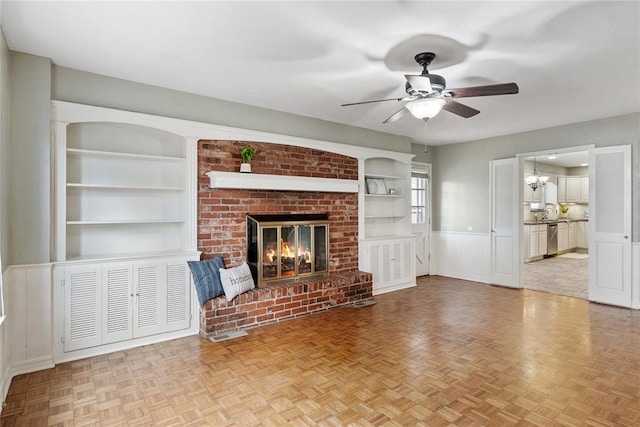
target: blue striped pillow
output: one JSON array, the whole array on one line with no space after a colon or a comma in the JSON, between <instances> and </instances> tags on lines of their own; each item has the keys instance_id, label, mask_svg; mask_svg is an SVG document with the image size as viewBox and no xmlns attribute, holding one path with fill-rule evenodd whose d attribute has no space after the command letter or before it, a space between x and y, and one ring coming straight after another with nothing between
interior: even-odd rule
<instances>
[{"instance_id":1,"label":"blue striped pillow","mask_svg":"<svg viewBox=\"0 0 640 427\"><path fill-rule=\"evenodd\" d=\"M225 294L220 278L219 268L225 268L223 257L219 255L213 258L200 261L187 261L193 277L198 299L201 305L214 298Z\"/></svg>"}]
</instances>

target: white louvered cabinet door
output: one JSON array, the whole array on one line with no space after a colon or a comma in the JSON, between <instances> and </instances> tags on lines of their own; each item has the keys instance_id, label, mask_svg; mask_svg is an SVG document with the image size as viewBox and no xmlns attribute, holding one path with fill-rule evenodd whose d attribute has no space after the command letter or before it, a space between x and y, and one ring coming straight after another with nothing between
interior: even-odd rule
<instances>
[{"instance_id":1,"label":"white louvered cabinet door","mask_svg":"<svg viewBox=\"0 0 640 427\"><path fill-rule=\"evenodd\" d=\"M166 282L165 273L165 269L166 263L146 263L134 265L134 274L135 284L133 312L133 337L136 338L161 333L162 331L162 301L166 298L163 296L165 288L161 285Z\"/></svg>"},{"instance_id":2,"label":"white louvered cabinet door","mask_svg":"<svg viewBox=\"0 0 640 427\"><path fill-rule=\"evenodd\" d=\"M190 292L191 288L190 281L190 273L186 262L180 261L181 262L170 263L167 265L166 292L165 304L163 309L164 317L164 324L163 326L165 331L174 331L188 328L190 326L191 314L190 305L191 297Z\"/></svg>"},{"instance_id":3,"label":"white louvered cabinet door","mask_svg":"<svg viewBox=\"0 0 640 427\"><path fill-rule=\"evenodd\" d=\"M133 298L133 269L130 263L125 265L113 265L102 269L102 298L103 302L102 319L102 342L106 344L131 339L132 337L132 324L131 309Z\"/></svg>"},{"instance_id":4,"label":"white louvered cabinet door","mask_svg":"<svg viewBox=\"0 0 640 427\"><path fill-rule=\"evenodd\" d=\"M71 351L100 345L102 341L100 323L101 315L102 299L99 269L95 267L77 267L65 269L64 288L64 351Z\"/></svg>"}]
</instances>

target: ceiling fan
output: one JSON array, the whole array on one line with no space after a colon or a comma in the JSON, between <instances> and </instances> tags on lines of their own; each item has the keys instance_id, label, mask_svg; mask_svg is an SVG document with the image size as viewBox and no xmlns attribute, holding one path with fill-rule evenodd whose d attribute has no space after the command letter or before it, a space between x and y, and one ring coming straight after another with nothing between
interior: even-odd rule
<instances>
[{"instance_id":1,"label":"ceiling fan","mask_svg":"<svg viewBox=\"0 0 640 427\"><path fill-rule=\"evenodd\" d=\"M446 81L442 76L429 73L427 68L437 55L431 52L424 52L416 55L414 60L424 69L420 75L405 75L407 82L405 86L408 97L383 99L343 104L340 106L349 106L388 101L409 101L401 108L382 123L389 123L397 120L409 112L415 117L426 121L438 114L442 109L465 118L470 118L480 113L481 111L455 101L453 98L517 94L519 89L516 83L510 83L451 89L446 89Z\"/></svg>"}]
</instances>

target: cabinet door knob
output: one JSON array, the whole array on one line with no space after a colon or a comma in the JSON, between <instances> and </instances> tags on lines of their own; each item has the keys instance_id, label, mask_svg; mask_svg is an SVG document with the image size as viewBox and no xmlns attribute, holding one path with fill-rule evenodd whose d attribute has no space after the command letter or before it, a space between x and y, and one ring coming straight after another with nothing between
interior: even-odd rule
<instances>
[{"instance_id":1,"label":"cabinet door knob","mask_svg":"<svg viewBox=\"0 0 640 427\"><path fill-rule=\"evenodd\" d=\"M626 235L625 234L624 239L628 239L628 236Z\"/></svg>"}]
</instances>

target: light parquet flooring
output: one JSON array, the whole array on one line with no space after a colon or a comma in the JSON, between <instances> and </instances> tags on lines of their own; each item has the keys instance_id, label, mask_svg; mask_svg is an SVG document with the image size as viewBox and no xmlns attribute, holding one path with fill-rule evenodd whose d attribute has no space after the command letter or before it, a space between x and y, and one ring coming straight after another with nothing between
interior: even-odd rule
<instances>
[{"instance_id":1,"label":"light parquet flooring","mask_svg":"<svg viewBox=\"0 0 640 427\"><path fill-rule=\"evenodd\" d=\"M640 312L595 304L588 301L529 290L513 290L436 276L420 279L418 287L375 297L377 304L362 308L346 307L252 330L247 337L215 343L196 336L59 365L52 369L14 377L1 419L3 426L59 425L78 426L221 426L350 425L427 426L520 425L611 426L640 424Z\"/></svg>"}]
</instances>

